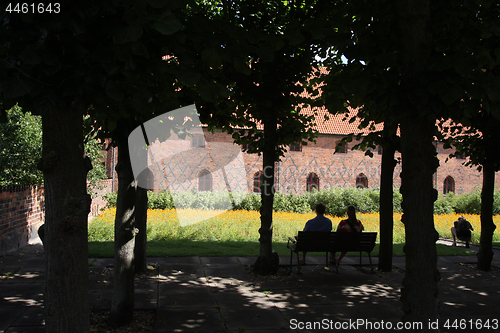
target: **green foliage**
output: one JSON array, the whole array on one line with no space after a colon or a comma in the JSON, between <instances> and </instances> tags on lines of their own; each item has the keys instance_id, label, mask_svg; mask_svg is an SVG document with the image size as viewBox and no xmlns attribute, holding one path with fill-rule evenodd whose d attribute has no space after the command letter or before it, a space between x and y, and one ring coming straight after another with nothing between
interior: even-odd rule
<instances>
[{"instance_id":1,"label":"green foliage","mask_svg":"<svg viewBox=\"0 0 500 333\"><path fill-rule=\"evenodd\" d=\"M397 212L402 213L402 208L401 206L403 198L401 193L400 193L399 189L393 189L393 206L394 212Z\"/></svg>"},{"instance_id":2,"label":"green foliage","mask_svg":"<svg viewBox=\"0 0 500 333\"><path fill-rule=\"evenodd\" d=\"M439 194L438 198L434 203L434 213L437 214L452 214L454 211L454 205L455 197L453 192L449 192L446 196Z\"/></svg>"},{"instance_id":3,"label":"green foliage","mask_svg":"<svg viewBox=\"0 0 500 333\"><path fill-rule=\"evenodd\" d=\"M96 132L92 130L92 127L88 126L84 126L84 144L85 154L90 158L92 165L92 170L89 171L87 175L88 187L88 191L94 198L96 195L93 189L102 189L102 187L99 182L99 181L107 178L105 165L101 161L105 156L102 151L102 144L98 137ZM88 125L90 117L85 115L84 120L84 124Z\"/></svg>"},{"instance_id":4,"label":"green foliage","mask_svg":"<svg viewBox=\"0 0 500 333\"><path fill-rule=\"evenodd\" d=\"M276 191L273 206L275 212L289 212L304 213L312 211L318 202L326 204L326 214L340 217L345 216L347 205L354 205L360 213L374 213L379 211L379 190L375 189L337 188L331 188L298 195L291 193L287 195ZM157 209L188 208L211 210L216 209L224 210L232 208L227 206L227 192L176 192L172 194L166 191L156 192L149 191L148 196L148 209ZM481 204L481 194L478 189L473 192L456 196L452 191L445 196L440 194L434 204L434 214L480 214ZM261 195L257 193L246 193L242 191L232 193L236 203L235 210L259 211L261 206ZM402 196L398 189L393 190L393 208L395 213L402 213L401 205ZM107 194L102 197L108 202L107 207L115 207L117 195L116 192ZM500 215L500 191L496 191L493 214ZM179 207L174 206L174 198L177 203Z\"/></svg>"},{"instance_id":5,"label":"green foliage","mask_svg":"<svg viewBox=\"0 0 500 333\"><path fill-rule=\"evenodd\" d=\"M251 211L255 210L256 211L260 209L261 205L261 197L259 194L253 193L249 193L251 194L246 195L237 207L237 209Z\"/></svg>"},{"instance_id":6,"label":"green foliage","mask_svg":"<svg viewBox=\"0 0 500 333\"><path fill-rule=\"evenodd\" d=\"M475 191L459 195L455 195L452 191L445 196L440 194L434 205L434 214L449 214L453 213L462 214L481 214L481 191L478 187ZM500 191L495 191L494 196L493 211L493 215L500 215Z\"/></svg>"},{"instance_id":7,"label":"green foliage","mask_svg":"<svg viewBox=\"0 0 500 333\"><path fill-rule=\"evenodd\" d=\"M480 214L481 208L481 194L479 190L468 193L463 194L454 198L453 202L453 206L456 213L461 214Z\"/></svg>"},{"instance_id":8,"label":"green foliage","mask_svg":"<svg viewBox=\"0 0 500 333\"><path fill-rule=\"evenodd\" d=\"M107 208L116 207L117 201L117 192L110 192L108 193L103 195L102 198L107 201L106 209ZM157 209L162 209L160 208L154 208ZM149 199L149 194L148 197Z\"/></svg>"},{"instance_id":9,"label":"green foliage","mask_svg":"<svg viewBox=\"0 0 500 333\"><path fill-rule=\"evenodd\" d=\"M174 208L174 204L173 199L170 193L171 192L161 192L157 193L150 191L147 192L148 198L148 209L170 209ZM108 200L108 207L110 207L109 202ZM115 202L115 204L113 206L117 204Z\"/></svg>"},{"instance_id":10,"label":"green foliage","mask_svg":"<svg viewBox=\"0 0 500 333\"><path fill-rule=\"evenodd\" d=\"M378 212L379 208L379 191L375 189L366 189L348 188L344 189L340 188L332 188L323 190L312 192L308 199L311 209L314 209L315 205L320 202L324 203L327 206L326 213L336 216L344 216L348 205L354 205L359 212L363 213L374 212ZM399 204L395 206L395 211L400 212L400 200Z\"/></svg>"},{"instance_id":11,"label":"green foliage","mask_svg":"<svg viewBox=\"0 0 500 333\"><path fill-rule=\"evenodd\" d=\"M37 164L42 152L42 120L40 116L32 115L31 112L24 112L18 105L7 111L8 122L4 124L0 124L0 168L5 171L0 176L0 186L14 186L38 184L43 184L43 173L37 169ZM102 145L93 132L85 133L85 153L90 157L93 168L88 174L89 188L88 186L89 193L93 194L93 189L100 187L98 181L106 178L105 170L105 166L100 162L104 156L100 149Z\"/></svg>"},{"instance_id":12,"label":"green foliage","mask_svg":"<svg viewBox=\"0 0 500 333\"><path fill-rule=\"evenodd\" d=\"M293 193L285 194L280 192L276 192L274 198L273 209L274 211L291 212L302 213L309 212L311 209L307 199L307 195L294 195Z\"/></svg>"},{"instance_id":13,"label":"green foliage","mask_svg":"<svg viewBox=\"0 0 500 333\"><path fill-rule=\"evenodd\" d=\"M280 192L275 192L273 208L277 212L291 212L304 213L309 212L314 209L315 205L320 202L326 203L327 209L326 213L336 216L344 216L346 207L351 204L355 205L360 212L378 212L379 194L378 190L362 189L349 189L333 188L329 189L296 195L292 193L288 194L284 194ZM227 192L197 192L191 191L170 193L165 191L160 192L148 192L148 208L153 209L189 208L210 210L211 209L218 209L222 210L231 209L227 204ZM257 193L246 193L242 191L231 193L236 203L234 208L240 210L255 211L260 210L261 204L261 195ZM116 206L117 193L109 193L103 196L108 202L107 208ZM399 213L400 209L401 195L395 194L395 211ZM174 208L174 198L178 206Z\"/></svg>"},{"instance_id":14,"label":"green foliage","mask_svg":"<svg viewBox=\"0 0 500 333\"><path fill-rule=\"evenodd\" d=\"M41 172L37 168L37 163L42 151L42 126L40 117L33 115L29 112L23 113L20 107L17 105L7 111L8 122L4 124L0 123L0 169L3 171L0 175L0 186L15 186L37 184L43 184L43 177Z\"/></svg>"}]
</instances>

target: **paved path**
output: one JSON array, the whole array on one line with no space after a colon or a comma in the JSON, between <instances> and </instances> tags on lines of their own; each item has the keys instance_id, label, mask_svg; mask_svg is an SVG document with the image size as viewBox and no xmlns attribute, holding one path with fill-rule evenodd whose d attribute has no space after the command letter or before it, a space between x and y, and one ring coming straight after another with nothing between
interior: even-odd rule
<instances>
[{"instance_id":1,"label":"paved path","mask_svg":"<svg viewBox=\"0 0 500 333\"><path fill-rule=\"evenodd\" d=\"M395 269L390 273L370 273L368 269L356 267L358 257L345 257L339 273L324 270L324 257L308 257L308 264L301 275L282 275L272 278L255 277L245 267L254 263L256 257L193 257L149 258L149 262L155 267L151 274L136 279L136 309L157 309L156 332L272 332L276 331L303 332L354 331L393 332L401 317L400 288L404 275L404 258L394 258ZM441 332L472 332L479 320L498 325L497 329L477 330L483 332L500 332L500 317L500 295L499 270L495 269L491 272L479 272L472 267L476 257L447 256L439 258L438 265L442 280L439 285L441 306L440 313ZM44 254L40 246L25 247L16 253L0 256L0 269L2 276L0 283L0 332L44 332L43 317ZM110 309L112 290L111 282L113 259L90 259L90 300L92 311L106 310ZM448 319L467 326L464 330L442 329ZM494 257L494 265L500 268L500 254ZM289 263L289 257L281 257L282 264ZM387 328L393 324L393 330L376 328ZM12 276L4 276L7 271Z\"/></svg>"}]
</instances>

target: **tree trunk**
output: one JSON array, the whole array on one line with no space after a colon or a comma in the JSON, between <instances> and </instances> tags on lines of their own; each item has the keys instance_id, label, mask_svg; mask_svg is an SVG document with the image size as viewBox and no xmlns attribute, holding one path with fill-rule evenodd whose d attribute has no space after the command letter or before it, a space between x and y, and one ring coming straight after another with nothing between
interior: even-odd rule
<instances>
[{"instance_id":1,"label":"tree trunk","mask_svg":"<svg viewBox=\"0 0 500 333\"><path fill-rule=\"evenodd\" d=\"M112 302L109 320L110 326L115 327L126 325L131 322L133 318L134 302L134 258L135 236L136 232L135 225L135 207L137 187L137 183L134 178L130 160L128 144L126 136L118 139L118 162L116 168L118 179L118 193L116 209L115 226L114 259L115 258Z\"/></svg>"},{"instance_id":2,"label":"tree trunk","mask_svg":"<svg viewBox=\"0 0 500 333\"><path fill-rule=\"evenodd\" d=\"M145 272L147 268L147 232L147 211L148 201L147 190L141 187L137 187L137 190L135 206L136 219L135 222L137 230L137 233L135 241L134 256L134 265L136 273Z\"/></svg>"},{"instance_id":3,"label":"tree trunk","mask_svg":"<svg viewBox=\"0 0 500 333\"><path fill-rule=\"evenodd\" d=\"M83 142L83 113L67 110L55 110L44 115L42 119L43 129L43 146L42 159L39 166L44 175L45 201L45 232L44 247L46 255L46 270L44 304L45 310L45 324L47 332L89 332L88 271L88 241L87 220L90 209L91 197L87 194L86 183L86 173L92 168L89 159L84 157Z\"/></svg>"},{"instance_id":4,"label":"tree trunk","mask_svg":"<svg viewBox=\"0 0 500 333\"><path fill-rule=\"evenodd\" d=\"M386 272L390 272L392 269L393 243L393 179L394 169L396 165L396 160L394 159L395 151L394 147L392 144L384 148L382 157L380 189L380 236L379 259L379 263L378 265L379 271Z\"/></svg>"},{"instance_id":5,"label":"tree trunk","mask_svg":"<svg viewBox=\"0 0 500 333\"><path fill-rule=\"evenodd\" d=\"M480 245L478 255L478 269L485 271L489 271L491 268L491 264L493 257L492 241L494 232L496 227L493 221L493 207L494 197L495 175L495 169L493 164L489 163L484 163L483 168L483 183L481 197L481 226Z\"/></svg>"},{"instance_id":6,"label":"tree trunk","mask_svg":"<svg viewBox=\"0 0 500 333\"><path fill-rule=\"evenodd\" d=\"M400 120L402 165L402 185L400 190L403 195L403 215L402 220L405 225L406 243L404 249L406 256L406 271L401 294L404 314L402 320L410 322L427 322L438 318L438 283L440 276L437 266L436 242L438 238L438 234L434 227L433 212L433 204L437 197L437 192L433 187L433 175L439 164L433 142L435 131L435 117L430 111L431 99L423 100L422 96L429 93L425 74L432 48L430 28L430 0L401 0L396 3L401 33L401 42L404 47L401 70L401 79L399 89L399 107L403 113ZM423 332L436 331L424 325Z\"/></svg>"},{"instance_id":7,"label":"tree trunk","mask_svg":"<svg viewBox=\"0 0 500 333\"><path fill-rule=\"evenodd\" d=\"M273 256L272 247L273 215L274 191L275 164L276 158L276 122L265 123L264 133L267 145L263 151L263 168L264 178L261 196L261 227L259 230L260 253L254 265L254 272L261 275L276 274L279 263L277 256Z\"/></svg>"},{"instance_id":8,"label":"tree trunk","mask_svg":"<svg viewBox=\"0 0 500 333\"><path fill-rule=\"evenodd\" d=\"M434 320L438 318L438 283L440 279L440 275L437 269L437 259L436 242L438 238L438 234L434 227L433 212L433 204L437 197L437 192L433 187L433 175L438 165L435 148L432 142L433 136L434 123L426 117L413 117L410 113L401 124L402 180L401 192L403 196L403 215L402 220L405 225L406 243L404 249L406 256L406 272L401 293L404 315L402 320L414 322L418 321L425 322L430 319Z\"/></svg>"}]
</instances>

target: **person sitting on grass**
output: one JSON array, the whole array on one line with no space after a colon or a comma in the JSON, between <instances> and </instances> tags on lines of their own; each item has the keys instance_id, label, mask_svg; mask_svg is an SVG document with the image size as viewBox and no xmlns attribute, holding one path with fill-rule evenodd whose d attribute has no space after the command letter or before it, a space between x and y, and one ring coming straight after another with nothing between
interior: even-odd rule
<instances>
[{"instance_id":1,"label":"person sitting on grass","mask_svg":"<svg viewBox=\"0 0 500 333\"><path fill-rule=\"evenodd\" d=\"M307 222L303 230L304 231L314 231L331 232L332 228L332 221L328 218L324 216L326 210L326 206L322 203L318 203L315 208L317 216ZM301 266L306 264L306 252L302 252L302 259L300 262Z\"/></svg>"},{"instance_id":2,"label":"person sitting on grass","mask_svg":"<svg viewBox=\"0 0 500 333\"><path fill-rule=\"evenodd\" d=\"M352 205L347 206L347 212L348 218L340 222L337 228L336 232L362 232L364 229L364 227L360 220L356 219L356 208ZM336 261L332 252L330 262L335 264L338 266L343 258L346 254L346 252L342 252Z\"/></svg>"},{"instance_id":3,"label":"person sitting on grass","mask_svg":"<svg viewBox=\"0 0 500 333\"><path fill-rule=\"evenodd\" d=\"M458 239L466 242L466 248L470 248L469 244L471 237L471 231L473 231L474 230L471 224L462 216L460 216L457 221L454 222L454 227L451 228L451 231L453 239L453 244L454 248L456 245L456 240L458 237Z\"/></svg>"}]
</instances>

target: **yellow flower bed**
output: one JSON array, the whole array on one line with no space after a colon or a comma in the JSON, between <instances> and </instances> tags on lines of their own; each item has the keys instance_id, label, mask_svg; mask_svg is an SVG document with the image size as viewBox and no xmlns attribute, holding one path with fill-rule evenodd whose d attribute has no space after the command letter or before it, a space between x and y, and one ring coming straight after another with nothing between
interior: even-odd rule
<instances>
[{"instance_id":1,"label":"yellow flower bed","mask_svg":"<svg viewBox=\"0 0 500 333\"><path fill-rule=\"evenodd\" d=\"M148 218L147 231L149 240L175 239L208 240L255 241L259 239L260 215L259 211L226 211L203 222L182 226L179 223L176 210L148 210ZM273 216L273 241L286 242L289 237L297 234L304 226L307 221L315 217L314 212L304 214L283 212L275 212ZM89 226L89 241L111 241L114 237L114 221L116 209L110 208L92 220ZM435 227L441 237L451 238L451 228L460 215L457 214L435 215ZM362 221L366 231L379 232L379 213L370 213L368 214L357 214L358 219ZM403 243L405 239L404 226L401 222L401 214L394 214L394 243ZM480 217L476 215L463 215L474 227L472 242L479 242L480 228ZM213 215L214 211L209 212L200 210L181 210L184 219L191 214L197 220L202 214ZM332 221L334 231L342 218L328 216ZM494 240L500 241L500 227L495 232ZM500 216L495 216L494 221L497 226L500 221Z\"/></svg>"}]
</instances>

